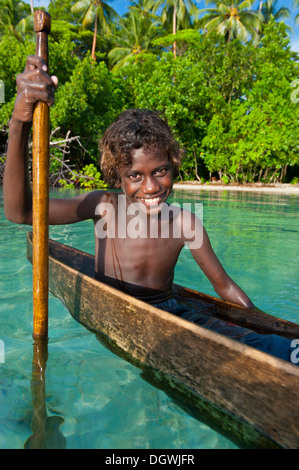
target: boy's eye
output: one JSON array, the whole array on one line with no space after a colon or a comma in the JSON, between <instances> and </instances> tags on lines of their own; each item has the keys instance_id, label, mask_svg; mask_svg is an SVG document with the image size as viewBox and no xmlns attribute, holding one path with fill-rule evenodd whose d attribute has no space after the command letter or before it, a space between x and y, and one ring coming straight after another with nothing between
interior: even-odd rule
<instances>
[{"instance_id":1,"label":"boy's eye","mask_svg":"<svg viewBox=\"0 0 299 470\"><path fill-rule=\"evenodd\" d=\"M139 178L139 174L137 173L133 173L128 175L129 179L134 180L138 179Z\"/></svg>"},{"instance_id":2,"label":"boy's eye","mask_svg":"<svg viewBox=\"0 0 299 470\"><path fill-rule=\"evenodd\" d=\"M168 168L160 168L156 170L156 174L159 176L163 176L167 174Z\"/></svg>"}]
</instances>

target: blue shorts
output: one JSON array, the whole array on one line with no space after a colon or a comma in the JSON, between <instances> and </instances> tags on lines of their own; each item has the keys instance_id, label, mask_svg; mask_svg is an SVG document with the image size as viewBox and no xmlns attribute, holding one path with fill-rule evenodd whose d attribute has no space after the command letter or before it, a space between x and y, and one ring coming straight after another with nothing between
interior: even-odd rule
<instances>
[{"instance_id":1,"label":"blue shorts","mask_svg":"<svg viewBox=\"0 0 299 470\"><path fill-rule=\"evenodd\" d=\"M198 300L183 298L170 298L172 299L159 303L155 303L154 306L204 327L226 336L230 338L282 359L291 362L290 356L293 350L291 346L291 340L274 334L260 334L246 328L238 326L215 317L215 305L208 306Z\"/></svg>"}]
</instances>

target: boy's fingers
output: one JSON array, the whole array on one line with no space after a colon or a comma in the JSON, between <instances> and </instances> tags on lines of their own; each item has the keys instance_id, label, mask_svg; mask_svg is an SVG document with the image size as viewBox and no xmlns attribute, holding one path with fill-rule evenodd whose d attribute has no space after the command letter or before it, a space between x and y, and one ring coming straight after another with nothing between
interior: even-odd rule
<instances>
[{"instance_id":1,"label":"boy's fingers","mask_svg":"<svg viewBox=\"0 0 299 470\"><path fill-rule=\"evenodd\" d=\"M54 86L54 90L56 90L58 87L58 78L55 76L51 76L51 79Z\"/></svg>"},{"instance_id":2,"label":"boy's fingers","mask_svg":"<svg viewBox=\"0 0 299 470\"><path fill-rule=\"evenodd\" d=\"M51 86L48 84L47 84L40 82L31 82L27 83L27 89L32 91L33 93L36 91L41 91L46 93L53 97L54 97L54 91L53 86Z\"/></svg>"},{"instance_id":3,"label":"boy's fingers","mask_svg":"<svg viewBox=\"0 0 299 470\"><path fill-rule=\"evenodd\" d=\"M54 87L52 82L49 77L50 83L45 81L34 81L23 79L25 78L21 76L18 80L18 85L19 95L24 97L26 103L30 103L34 104L37 101L45 101L50 106L54 105L55 94Z\"/></svg>"},{"instance_id":4,"label":"boy's fingers","mask_svg":"<svg viewBox=\"0 0 299 470\"><path fill-rule=\"evenodd\" d=\"M47 68L45 61L41 58L35 55L32 55L27 57L26 68L26 70L33 70L36 68L43 68L46 72Z\"/></svg>"},{"instance_id":5,"label":"boy's fingers","mask_svg":"<svg viewBox=\"0 0 299 470\"><path fill-rule=\"evenodd\" d=\"M51 87L55 87L51 79L48 74L41 69L40 68L36 68L34 69L29 71L24 74L19 74L17 77L17 86L19 87L26 83L32 82L32 83L36 82L37 83L43 83Z\"/></svg>"},{"instance_id":6,"label":"boy's fingers","mask_svg":"<svg viewBox=\"0 0 299 470\"><path fill-rule=\"evenodd\" d=\"M13 113L13 116L17 119L22 122L28 122L32 121L33 115L33 106L36 102L41 101L46 102L50 108L53 105L55 100L54 97L47 92L48 91L35 89L33 93L31 89L26 89L22 95L17 96Z\"/></svg>"},{"instance_id":7,"label":"boy's fingers","mask_svg":"<svg viewBox=\"0 0 299 470\"><path fill-rule=\"evenodd\" d=\"M27 90L26 97L26 102L29 103L35 103L38 101L42 101L46 103L50 106L54 105L55 97L54 99L54 94L50 93L46 90L41 88L35 88L34 92L31 91L33 90Z\"/></svg>"},{"instance_id":8,"label":"boy's fingers","mask_svg":"<svg viewBox=\"0 0 299 470\"><path fill-rule=\"evenodd\" d=\"M40 57L32 55L27 57L25 71L17 76L17 95L13 115L21 121L28 122L32 120L33 109L35 102L42 101L48 104L48 106L53 106L55 99L55 90L58 85L58 80L56 76L50 77L47 72L47 67L45 61Z\"/></svg>"}]
</instances>

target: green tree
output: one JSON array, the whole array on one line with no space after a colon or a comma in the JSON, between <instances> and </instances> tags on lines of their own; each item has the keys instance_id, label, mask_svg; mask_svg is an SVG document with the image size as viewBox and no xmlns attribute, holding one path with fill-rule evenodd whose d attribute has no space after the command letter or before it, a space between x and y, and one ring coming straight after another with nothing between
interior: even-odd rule
<instances>
[{"instance_id":1,"label":"green tree","mask_svg":"<svg viewBox=\"0 0 299 470\"><path fill-rule=\"evenodd\" d=\"M290 18L291 14L291 13L290 9L286 7L282 7L278 8L278 0L266 0L265 2L261 1L260 6L260 10L263 16L263 19L264 23L268 24L271 18L271 16L273 16L275 21L280 21L278 20Z\"/></svg>"},{"instance_id":2,"label":"green tree","mask_svg":"<svg viewBox=\"0 0 299 470\"><path fill-rule=\"evenodd\" d=\"M0 127L6 125L11 116L13 108L16 91L16 76L25 69L27 55L34 54L35 48L35 44L29 40L23 43L18 40L15 35L7 34L0 40L0 80L4 81L5 89L5 103L0 104Z\"/></svg>"},{"instance_id":3,"label":"green tree","mask_svg":"<svg viewBox=\"0 0 299 470\"><path fill-rule=\"evenodd\" d=\"M169 124L182 146L186 149L186 153L181 174L182 178L195 178L197 166L196 161L200 162L201 142L205 134L205 130L209 120L209 114L207 110L209 89L204 86L204 73L201 66L202 62L191 61L189 56L183 57L179 56L175 59L172 52L163 52L160 58L153 59L150 63L139 63L137 67L130 65L122 69L122 79L129 82L129 86L134 94L130 105L141 108L148 108L161 112L167 119ZM172 80L175 74L176 80Z\"/></svg>"},{"instance_id":4,"label":"green tree","mask_svg":"<svg viewBox=\"0 0 299 470\"><path fill-rule=\"evenodd\" d=\"M74 40L78 39L80 35L78 31L78 26L68 22L64 20L56 20L52 18L51 21L51 32L50 37L56 41L58 42L63 39L71 41Z\"/></svg>"},{"instance_id":5,"label":"green tree","mask_svg":"<svg viewBox=\"0 0 299 470\"><path fill-rule=\"evenodd\" d=\"M225 0L215 1L207 0L206 5L214 5L214 8L207 8L200 10L200 14L204 12L205 16L199 20L199 26L208 32L214 31L224 36L228 42L235 38L236 38L243 42L248 41L250 37L256 42L258 39L258 32L261 27L261 15L259 11L252 10L252 0Z\"/></svg>"},{"instance_id":6,"label":"green tree","mask_svg":"<svg viewBox=\"0 0 299 470\"><path fill-rule=\"evenodd\" d=\"M33 21L33 16L31 13L30 6L26 4L22 1L16 0L0 0L0 38L7 34L11 34L15 36L20 42L24 42L27 34L32 36L34 34Z\"/></svg>"},{"instance_id":7,"label":"green tree","mask_svg":"<svg viewBox=\"0 0 299 470\"><path fill-rule=\"evenodd\" d=\"M114 65L113 70L116 70L122 67L126 64L131 61L135 62L137 59L144 58L144 55L157 53L159 49L152 47L152 41L160 32L157 26L159 21L153 19L152 15L140 15L140 11L139 8L131 7L128 13L120 22L115 33L108 36L114 45L108 55L112 65Z\"/></svg>"},{"instance_id":8,"label":"green tree","mask_svg":"<svg viewBox=\"0 0 299 470\"><path fill-rule=\"evenodd\" d=\"M172 29L172 33L175 34L181 28L186 28L190 27L191 23L191 16L196 14L200 11L192 0L156 0L154 3L154 12L162 8L161 17L161 21L163 25L169 24L169 20L171 17ZM175 58L177 53L176 48L176 44L177 43L173 42L173 51Z\"/></svg>"},{"instance_id":9,"label":"green tree","mask_svg":"<svg viewBox=\"0 0 299 470\"><path fill-rule=\"evenodd\" d=\"M136 0L138 1L131 0L130 3L129 10L131 7L139 9L142 13L143 14L151 13L153 10L155 4L155 0Z\"/></svg>"},{"instance_id":10,"label":"green tree","mask_svg":"<svg viewBox=\"0 0 299 470\"><path fill-rule=\"evenodd\" d=\"M92 31L86 30L81 30L78 21L78 15L72 12L71 9L75 2L75 0L50 0L48 11L51 16L51 31L50 38L59 43L62 41L68 41L73 43L77 46L72 50L72 54L76 54L82 58L86 55L87 51L91 49L93 40L93 35Z\"/></svg>"},{"instance_id":11,"label":"green tree","mask_svg":"<svg viewBox=\"0 0 299 470\"><path fill-rule=\"evenodd\" d=\"M135 0L130 0L129 4L129 8L132 6L138 8L142 10L145 9L151 10L153 2L153 0L141 0L133 1Z\"/></svg>"},{"instance_id":12,"label":"green tree","mask_svg":"<svg viewBox=\"0 0 299 470\"><path fill-rule=\"evenodd\" d=\"M79 137L85 149L72 147L72 159L71 163L76 165L77 170L92 162L96 162L98 157L98 140L103 132L122 110L124 106L123 95L123 86L122 81L113 75L107 68L104 62L97 63L91 57L90 52L82 61L78 61L72 72L70 79L57 89L55 104L51 111L51 124L54 129L59 128L59 136L65 136L70 129L72 135L81 136Z\"/></svg>"},{"instance_id":13,"label":"green tree","mask_svg":"<svg viewBox=\"0 0 299 470\"><path fill-rule=\"evenodd\" d=\"M75 13L82 13L81 19L82 21L82 25L84 29L93 26L94 32L92 50L91 54L93 59L95 60L95 53L97 37L98 25L98 20L103 31L107 34L110 30L110 25L113 20L119 17L119 16L115 11L108 3L101 0L80 0L72 6L71 11Z\"/></svg>"},{"instance_id":14,"label":"green tree","mask_svg":"<svg viewBox=\"0 0 299 470\"><path fill-rule=\"evenodd\" d=\"M76 16L72 11L71 9L75 2L75 0L50 0L48 8L48 11L51 16L51 19L57 21L55 20L65 21L70 23L75 22L76 18Z\"/></svg>"},{"instance_id":15,"label":"green tree","mask_svg":"<svg viewBox=\"0 0 299 470\"><path fill-rule=\"evenodd\" d=\"M77 66L80 61L78 57L73 53L76 47L75 43L71 41L67 38L62 39L61 38L59 42L55 41L50 35L49 42L49 60L50 74L58 76L59 82L59 87L63 86L67 82L71 79L74 70Z\"/></svg>"},{"instance_id":16,"label":"green tree","mask_svg":"<svg viewBox=\"0 0 299 470\"><path fill-rule=\"evenodd\" d=\"M19 42L14 36L6 35L0 42L0 80L4 81L5 89L5 103L0 106L0 128L7 123L10 118L13 107L16 94L16 76L24 70L27 56L35 54L35 42L27 40L23 43ZM60 88L70 80L74 70L79 62L79 60L73 52L75 48L75 44L68 40L61 40L58 44L50 35L49 42L49 55L50 73L58 76ZM13 55L10 51L14 51Z\"/></svg>"},{"instance_id":17,"label":"green tree","mask_svg":"<svg viewBox=\"0 0 299 470\"><path fill-rule=\"evenodd\" d=\"M298 125L299 111L298 106L291 102L291 84L293 80L299 73L298 61L294 61L289 46L289 40L284 23L275 23L273 17L265 28L261 46L252 50L253 58L252 81L238 91L240 96L223 106L214 107L214 113L203 142L204 150L204 160L210 172L217 171L220 177L228 181L261 181L268 182L283 181L288 168L298 164L298 134L295 129ZM241 46L244 51L249 47Z\"/></svg>"}]
</instances>

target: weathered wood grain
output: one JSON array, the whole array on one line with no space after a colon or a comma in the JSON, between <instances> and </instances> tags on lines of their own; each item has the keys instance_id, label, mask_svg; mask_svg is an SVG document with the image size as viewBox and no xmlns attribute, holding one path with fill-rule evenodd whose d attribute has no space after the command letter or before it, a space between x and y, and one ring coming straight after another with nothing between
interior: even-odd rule
<instances>
[{"instance_id":1,"label":"weathered wood grain","mask_svg":"<svg viewBox=\"0 0 299 470\"><path fill-rule=\"evenodd\" d=\"M34 244L33 255L33 337L37 338L42 337L46 338L48 333L48 245L49 231L48 226L49 198L49 108L46 102L38 101L35 106L33 116L32 168L33 181L32 190L33 194L32 209L33 221L32 219ZM35 11L34 22L35 32L37 33L36 48L36 55L42 58L48 66L48 35L50 31L51 23L51 18L49 14L41 10Z\"/></svg>"},{"instance_id":2,"label":"weathered wood grain","mask_svg":"<svg viewBox=\"0 0 299 470\"><path fill-rule=\"evenodd\" d=\"M189 404L202 415L238 440L251 447L266 447L299 448L299 432L297 414L299 399L299 370L296 366L177 317L127 295L94 279L93 274L94 257L79 251L50 241L50 291L63 302L75 319L93 331L103 334L136 365L157 371L173 392L176 388L181 397L185 394ZM236 306L235 313L233 304L225 302L225 312L221 312L222 316L242 316L244 312ZM280 320L270 316L265 321L266 314L262 314L262 326L269 330L272 321L273 328L281 328ZM298 325L287 322L288 333L298 331ZM31 259L31 242L28 236L28 258ZM177 290L182 295L182 287L177 286ZM187 296L191 296L192 291L187 290ZM202 300L206 295L198 293ZM258 312L254 322L258 324Z\"/></svg>"}]
</instances>

